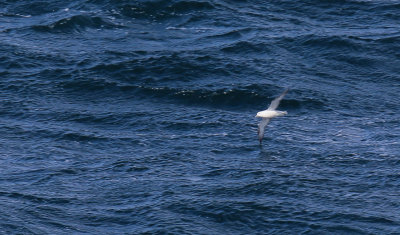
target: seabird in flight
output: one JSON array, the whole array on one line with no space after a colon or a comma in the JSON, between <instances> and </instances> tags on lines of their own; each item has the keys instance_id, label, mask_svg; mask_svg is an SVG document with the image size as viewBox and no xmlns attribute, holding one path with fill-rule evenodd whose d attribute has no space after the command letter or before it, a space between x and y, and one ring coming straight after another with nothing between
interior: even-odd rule
<instances>
[{"instance_id":1,"label":"seabird in flight","mask_svg":"<svg viewBox=\"0 0 400 235\"><path fill-rule=\"evenodd\" d=\"M280 102L287 93L289 89L286 89L281 95L273 100L270 105L266 110L258 112L256 116L262 118L261 122L258 125L258 137L261 145L264 134L265 128L268 124L270 121L270 119L275 117L282 116L286 115L288 113L285 111L277 111L276 109L279 105Z\"/></svg>"}]
</instances>

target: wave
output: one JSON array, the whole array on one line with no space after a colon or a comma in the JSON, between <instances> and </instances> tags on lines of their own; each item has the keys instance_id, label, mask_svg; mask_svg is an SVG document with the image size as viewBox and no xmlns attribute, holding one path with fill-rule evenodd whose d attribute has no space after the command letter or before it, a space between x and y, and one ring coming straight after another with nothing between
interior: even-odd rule
<instances>
[{"instance_id":1,"label":"wave","mask_svg":"<svg viewBox=\"0 0 400 235\"><path fill-rule=\"evenodd\" d=\"M99 29L109 29L121 27L122 26L117 25L105 20L102 18L97 16L81 15L77 15L68 17L46 25L36 25L31 27L36 31L54 33L62 33L79 32L83 31L88 28Z\"/></svg>"},{"instance_id":2,"label":"wave","mask_svg":"<svg viewBox=\"0 0 400 235\"><path fill-rule=\"evenodd\" d=\"M243 35L243 34L248 32L252 30L249 28L243 28L245 29L235 30L230 30L226 32L213 35L209 36L207 36L208 39L219 40L217 39L231 40L240 39Z\"/></svg>"},{"instance_id":3,"label":"wave","mask_svg":"<svg viewBox=\"0 0 400 235\"><path fill-rule=\"evenodd\" d=\"M131 57L139 57L125 61L114 63L104 63L98 64L88 69L91 72L106 74L108 74L113 77L118 76L125 78L126 81L131 82L134 80L165 81L170 81L172 80L181 82L192 80L200 76L209 76L216 77L221 76L226 77L237 72L240 74L240 69L244 65L240 64L232 64L211 55L188 55L172 53L171 55L146 56L140 57L134 53Z\"/></svg>"},{"instance_id":4,"label":"wave","mask_svg":"<svg viewBox=\"0 0 400 235\"><path fill-rule=\"evenodd\" d=\"M46 13L50 13L55 12L61 9L65 9L69 3L67 2L69 1L50 1L52 2L44 1L11 1L5 1L5 7L7 11L6 15L16 17L28 17L46 14ZM1 6L4 3L0 3L0 8Z\"/></svg>"},{"instance_id":5,"label":"wave","mask_svg":"<svg viewBox=\"0 0 400 235\"><path fill-rule=\"evenodd\" d=\"M337 51L339 50L344 51L342 50L351 51L360 51L364 50L362 42L361 45L356 39L346 35L323 35L307 34L298 36L277 38L278 43L284 46L292 45L292 47L300 48L299 46L303 47L309 50L312 49L325 49Z\"/></svg>"},{"instance_id":6,"label":"wave","mask_svg":"<svg viewBox=\"0 0 400 235\"><path fill-rule=\"evenodd\" d=\"M121 84L117 82L111 82L102 79L90 81L65 81L60 84L64 89L75 92L79 92L82 95L86 95L91 92L97 92L113 94L119 93L122 95L126 94L130 96L134 95L138 99L155 99L164 102L175 102L187 105L197 105L228 109L233 108L246 109L250 107L266 107L273 98L280 92L279 89L273 89L257 84L233 88L206 89L204 88L184 88L160 87L141 85L131 85ZM311 109L326 109L324 102L313 98L304 97L300 100L287 98L282 101L281 105L282 109L300 109L304 108Z\"/></svg>"},{"instance_id":7,"label":"wave","mask_svg":"<svg viewBox=\"0 0 400 235\"><path fill-rule=\"evenodd\" d=\"M72 132L68 132L66 133L62 133L62 134L57 136L57 139L60 140L64 140L81 142L94 141L106 141L110 139L104 136L98 135L91 133Z\"/></svg>"},{"instance_id":8,"label":"wave","mask_svg":"<svg viewBox=\"0 0 400 235\"><path fill-rule=\"evenodd\" d=\"M212 3L204 1L181 1L160 0L156 1L152 1L140 2L138 1L134 3L130 2L128 4L122 3L116 3L112 1L115 4L119 5L120 12L123 16L140 19L158 19L156 20L166 19L189 13L195 11L204 11L214 9L214 7Z\"/></svg>"},{"instance_id":9,"label":"wave","mask_svg":"<svg viewBox=\"0 0 400 235\"><path fill-rule=\"evenodd\" d=\"M16 198L28 201L35 203L57 204L65 204L69 203L74 199L68 198L52 198L44 197L28 194L21 193L15 192L5 192L1 191L0 194L0 196L5 197L13 198L15 199Z\"/></svg>"},{"instance_id":10,"label":"wave","mask_svg":"<svg viewBox=\"0 0 400 235\"><path fill-rule=\"evenodd\" d=\"M400 36L389 36L387 37L382 37L376 40L378 42L390 44L398 44L396 45L400 44Z\"/></svg>"},{"instance_id":11,"label":"wave","mask_svg":"<svg viewBox=\"0 0 400 235\"><path fill-rule=\"evenodd\" d=\"M269 203L256 203L249 201L243 200L239 202L231 203L223 197L220 201L206 200L201 201L197 200L183 200L179 202L170 203L166 209L182 215L190 221L193 216L200 221L205 218L210 221L220 224L230 224L235 223L241 225L241 231L248 229L251 231L253 227L260 228L265 228L266 230L261 229L257 230L267 233L271 232L271 228L275 228L272 230L279 233L286 233L289 226L291 231L296 231L296 233L309 233L310 231L322 233L354 233L358 234L366 233L368 229L362 229L357 226L352 225L343 225L341 218L352 219L357 222L365 222L388 224L395 224L394 222L380 217L374 217L370 218L357 214L328 213L335 215L328 221L326 217L326 212L317 211L312 209L304 210L293 207L289 205L285 205L278 200L275 204ZM264 218L268 214L268 220L254 220L253 217ZM271 185L258 190L263 193L267 188L271 188ZM236 192L232 190L228 196L231 197ZM267 221L268 225L266 229L264 225Z\"/></svg>"},{"instance_id":12,"label":"wave","mask_svg":"<svg viewBox=\"0 0 400 235\"><path fill-rule=\"evenodd\" d=\"M267 43L257 43L245 41L241 41L235 43L231 45L226 46L221 49L222 52L233 53L241 53L239 54L246 53L263 53L263 54L272 52L271 51L270 47L272 46Z\"/></svg>"},{"instance_id":13,"label":"wave","mask_svg":"<svg viewBox=\"0 0 400 235\"><path fill-rule=\"evenodd\" d=\"M384 1L379 4L374 5L371 10L378 11L382 11L386 13L390 14L389 12L397 13L396 12L400 9L400 3L399 3L396 1ZM389 16L387 15L385 14L385 16ZM396 14L397 16L398 18L398 14ZM367 0L363 0L365 1Z\"/></svg>"}]
</instances>

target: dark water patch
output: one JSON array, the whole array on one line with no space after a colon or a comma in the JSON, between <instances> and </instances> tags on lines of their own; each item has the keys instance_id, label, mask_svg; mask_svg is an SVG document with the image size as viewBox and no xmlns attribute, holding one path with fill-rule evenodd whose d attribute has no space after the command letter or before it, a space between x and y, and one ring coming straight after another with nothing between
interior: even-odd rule
<instances>
[{"instance_id":1,"label":"dark water patch","mask_svg":"<svg viewBox=\"0 0 400 235\"><path fill-rule=\"evenodd\" d=\"M264 54L269 53L273 50L270 49L271 45L264 43L260 43L244 41L239 42L232 44L234 45L230 45L224 46L221 50L222 52L233 53L241 54L244 53L249 53Z\"/></svg>"},{"instance_id":2,"label":"dark water patch","mask_svg":"<svg viewBox=\"0 0 400 235\"><path fill-rule=\"evenodd\" d=\"M394 1L383 1L379 3L381 4L373 4L373 7L371 7L371 10L379 11L388 12L396 11L400 9L400 4L398 2Z\"/></svg>"},{"instance_id":3,"label":"dark water patch","mask_svg":"<svg viewBox=\"0 0 400 235\"><path fill-rule=\"evenodd\" d=\"M60 82L57 86L68 91L74 91L79 92L83 95L87 92L105 91L106 90L111 91L115 90L118 86L118 83L101 78L97 79L73 79L65 81ZM129 88L131 87L126 87Z\"/></svg>"},{"instance_id":4,"label":"dark water patch","mask_svg":"<svg viewBox=\"0 0 400 235\"><path fill-rule=\"evenodd\" d=\"M300 38L294 40L300 42L303 46L310 47L315 47L322 48L331 49L335 48L335 50L340 48L343 50L354 51L358 51L362 49L362 48L359 43L354 42L350 39L346 37L340 36L324 36L306 35L308 36L303 36Z\"/></svg>"},{"instance_id":5,"label":"dark water patch","mask_svg":"<svg viewBox=\"0 0 400 235\"><path fill-rule=\"evenodd\" d=\"M89 96L112 93L115 95L119 92L119 96L134 96L143 99L156 99L166 101L177 101L181 103L191 105L195 104L221 108L226 108L230 107L241 108L252 107L265 106L278 94L270 92L265 86L252 85L234 88L215 89L203 89L160 87L143 86L122 84L117 82L109 81L105 79L94 79L92 80L72 81L64 82L60 85L67 91L77 92L82 95ZM298 109L302 108L315 109L325 109L325 105L322 101L309 97L305 97L299 100L287 98L282 101L281 106L284 109Z\"/></svg>"},{"instance_id":6,"label":"dark water patch","mask_svg":"<svg viewBox=\"0 0 400 235\"><path fill-rule=\"evenodd\" d=\"M202 205L201 201L190 205L188 203L182 202L183 203L169 205L168 209L173 211L176 213L190 215L195 215L201 217L210 219L218 223L224 223L228 222L239 221L244 224L250 222L249 218L250 214L245 210L241 210L237 208L227 205L228 203L224 205L218 205L218 203L211 203Z\"/></svg>"},{"instance_id":7,"label":"dark water patch","mask_svg":"<svg viewBox=\"0 0 400 235\"><path fill-rule=\"evenodd\" d=\"M92 125L92 126L111 125L117 125L115 126L126 124L127 121L133 117L137 118L147 115L141 112L129 112L117 114L116 113L104 111L105 112L98 112L83 110L62 110L64 107L58 107L63 111L51 109L50 110L38 111L32 113L38 120L45 121L70 122L77 124Z\"/></svg>"},{"instance_id":8,"label":"dark water patch","mask_svg":"<svg viewBox=\"0 0 400 235\"><path fill-rule=\"evenodd\" d=\"M26 141L31 140L35 140L41 139L46 142L54 140L59 141L65 141L88 142L106 142L111 140L115 138L121 140L125 139L123 137L119 138L118 136L110 136L106 134L99 133L95 131L91 131L80 129L74 130L66 128L53 126L47 122L42 124L43 123L38 122L29 126L21 126L17 125L11 126L4 130L8 134L9 138L18 138L23 139ZM53 121L56 120L51 120L51 116L46 119ZM22 121L27 118L26 116Z\"/></svg>"},{"instance_id":9,"label":"dark water patch","mask_svg":"<svg viewBox=\"0 0 400 235\"><path fill-rule=\"evenodd\" d=\"M350 219L353 221L367 222L374 223L378 223L391 224L395 225L396 223L392 220L387 218L374 216L362 215L355 214L341 213L336 213L330 216L331 219L345 220Z\"/></svg>"},{"instance_id":10,"label":"dark water patch","mask_svg":"<svg viewBox=\"0 0 400 235\"><path fill-rule=\"evenodd\" d=\"M77 15L62 19L48 25L42 25L32 26L33 29L40 32L57 33L66 33L79 32L84 31L89 28L96 29L111 29L115 28L120 27L97 16L80 15Z\"/></svg>"},{"instance_id":11,"label":"dark water patch","mask_svg":"<svg viewBox=\"0 0 400 235\"><path fill-rule=\"evenodd\" d=\"M215 170L211 170L203 174L202 177L212 177L221 176L229 174L229 172L232 170L228 169L213 169Z\"/></svg>"},{"instance_id":12,"label":"dark water patch","mask_svg":"<svg viewBox=\"0 0 400 235\"><path fill-rule=\"evenodd\" d=\"M55 197L50 198L32 195L30 194L26 194L14 192L0 192L0 196L4 197L17 198L28 201L34 203L43 204L41 203L56 204L66 204L71 202L71 200L66 198L53 198Z\"/></svg>"},{"instance_id":13,"label":"dark water patch","mask_svg":"<svg viewBox=\"0 0 400 235\"><path fill-rule=\"evenodd\" d=\"M161 121L161 125L165 126L166 129L169 129L177 131L182 130L193 130L193 128L200 130L202 129L215 128L220 127L222 123L214 122L200 122L202 123L196 122L169 122Z\"/></svg>"},{"instance_id":14,"label":"dark water patch","mask_svg":"<svg viewBox=\"0 0 400 235\"><path fill-rule=\"evenodd\" d=\"M138 223L134 218L125 216L117 215L106 215L100 212L96 212L98 213L84 214L80 214L79 216L79 220L81 220L85 225L89 226L93 226L100 227L104 225L105 224L122 226L133 225Z\"/></svg>"},{"instance_id":15,"label":"dark water patch","mask_svg":"<svg viewBox=\"0 0 400 235\"><path fill-rule=\"evenodd\" d=\"M63 55L49 51L41 46L33 46L29 44L19 43L0 42L0 51L4 51L0 55L0 73L2 69L11 72L17 70L21 72L17 74L13 72L10 77L16 79L9 82L14 85L19 83L24 84L29 83L26 81L37 83L36 79L36 75L43 73L45 75L53 72L52 77L56 74L63 74L67 73L70 74L72 65L75 65L75 61L66 59ZM68 67L68 70L62 70ZM62 71L63 73L58 73Z\"/></svg>"},{"instance_id":16,"label":"dark water patch","mask_svg":"<svg viewBox=\"0 0 400 235\"><path fill-rule=\"evenodd\" d=\"M101 73L115 77L119 77L128 82L139 80L151 82L166 81L190 81L205 76L228 76L236 73L240 73L240 69L246 65L240 64L235 64L227 63L211 55L202 55L194 56L190 54L182 54L174 53L170 55L148 56L142 58L137 55L132 55L137 58L115 63L102 63L88 69L92 72Z\"/></svg>"},{"instance_id":17,"label":"dark water patch","mask_svg":"<svg viewBox=\"0 0 400 235\"><path fill-rule=\"evenodd\" d=\"M262 170L258 170L252 169L253 170L247 169L239 169L241 170L235 169L212 169L201 176L204 177L228 177L232 179L235 178L239 179L243 177L247 177L252 178L253 176L256 177L262 177L264 176L268 173Z\"/></svg>"},{"instance_id":18,"label":"dark water patch","mask_svg":"<svg viewBox=\"0 0 400 235\"><path fill-rule=\"evenodd\" d=\"M378 42L390 44L396 45L400 43L400 36L399 36L395 35L397 36L383 37L375 40Z\"/></svg>"},{"instance_id":19,"label":"dark water patch","mask_svg":"<svg viewBox=\"0 0 400 235\"><path fill-rule=\"evenodd\" d=\"M241 30L235 30L227 32L226 32L219 34L208 36L206 37L209 39L216 39L233 40L239 39L244 35L242 34L250 30L248 29L245 29Z\"/></svg>"},{"instance_id":20,"label":"dark water patch","mask_svg":"<svg viewBox=\"0 0 400 235\"><path fill-rule=\"evenodd\" d=\"M2 232L4 232L8 234L18 233L19 234L36 234L43 233L43 230L36 228L27 228L26 226L22 225L20 221L16 220L13 218L2 219L4 220L1 222L0 223L1 229L2 227ZM16 221L20 222L18 225L14 225L15 221ZM11 222L6 222L9 221Z\"/></svg>"},{"instance_id":21,"label":"dark water patch","mask_svg":"<svg viewBox=\"0 0 400 235\"><path fill-rule=\"evenodd\" d=\"M67 120L73 121L78 123L95 124L105 124L109 125L118 124L122 124L124 121L124 119L129 118L129 115L117 116L110 114L99 115L87 114L75 114L74 117L68 117L64 119Z\"/></svg>"},{"instance_id":22,"label":"dark water patch","mask_svg":"<svg viewBox=\"0 0 400 235\"><path fill-rule=\"evenodd\" d=\"M177 0L173 1L161 0L153 1L138 2L134 4L123 4L120 8L123 15L128 17L140 19L145 19L162 20L167 19L185 14L187 14L191 12L212 10L214 7L211 2L203 1L193 1Z\"/></svg>"},{"instance_id":23,"label":"dark water patch","mask_svg":"<svg viewBox=\"0 0 400 235\"><path fill-rule=\"evenodd\" d=\"M117 171L136 172L145 172L150 170L151 169L147 167L141 164L140 164L126 160L121 160L114 162L110 167L113 171Z\"/></svg>"},{"instance_id":24,"label":"dark water patch","mask_svg":"<svg viewBox=\"0 0 400 235\"><path fill-rule=\"evenodd\" d=\"M21 53L21 55L9 56L0 58L2 62L0 62L0 66L5 66L3 68L9 71L16 70L21 70L25 69L27 70L35 68L39 66L39 65L40 64L35 61L31 59L34 59L31 57L35 57L40 60L41 59L40 57L42 56L35 56L31 53L30 53L24 52L26 53ZM20 48L19 51L23 51L23 48Z\"/></svg>"},{"instance_id":25,"label":"dark water patch","mask_svg":"<svg viewBox=\"0 0 400 235\"><path fill-rule=\"evenodd\" d=\"M178 89L163 87L158 88L146 87L141 87L137 87L138 94L143 95L146 97L163 98L167 98L181 101L181 102L189 104L197 104L215 107L224 108L233 107L240 108L264 106L267 108L268 101L271 101L271 96L266 94L263 88L255 86L250 86L241 88L225 89L212 90L200 89L195 90L191 89ZM281 102L282 109L297 109L303 106L308 108L319 109L323 108L324 104L320 101L308 98L307 100L296 100L286 99Z\"/></svg>"},{"instance_id":26,"label":"dark water patch","mask_svg":"<svg viewBox=\"0 0 400 235\"><path fill-rule=\"evenodd\" d=\"M61 9L65 9L71 3L60 1L54 1L50 2L44 1L23 1L19 2L7 2L5 6L4 6L7 10L8 14L12 14L28 16L36 16L54 12L58 11Z\"/></svg>"},{"instance_id":27,"label":"dark water patch","mask_svg":"<svg viewBox=\"0 0 400 235\"><path fill-rule=\"evenodd\" d=\"M187 152L181 151L183 152L174 151L172 152L168 152L153 154L149 156L145 156L142 162L143 163L147 165L148 164L152 165L156 164L156 165L165 167L170 166L172 170L176 168L178 164L182 164L190 162L193 162L195 156Z\"/></svg>"},{"instance_id":28,"label":"dark water patch","mask_svg":"<svg viewBox=\"0 0 400 235\"><path fill-rule=\"evenodd\" d=\"M67 62L63 64L61 68L57 68L58 66L54 66L56 68L49 69L43 69L34 74L34 76L40 77L43 84L42 86L46 85L51 88L54 93L58 92L60 87L61 86L57 83L63 81L74 80L75 77L80 74L80 71L74 68L73 63L75 62ZM45 79L47 78L52 78L50 79Z\"/></svg>"},{"instance_id":29,"label":"dark water patch","mask_svg":"<svg viewBox=\"0 0 400 235\"><path fill-rule=\"evenodd\" d=\"M365 37L358 36L354 35L349 35L348 38L356 41L362 41L370 43L368 42L374 42L374 39L369 38Z\"/></svg>"},{"instance_id":30,"label":"dark water patch","mask_svg":"<svg viewBox=\"0 0 400 235\"><path fill-rule=\"evenodd\" d=\"M179 12L177 13L191 11L205 10L214 9L214 8L213 4L209 1L189 1L182 0L178 1L174 1L170 6L169 4L168 9L174 12ZM171 1L166 1L164 0L164 2L169 2Z\"/></svg>"},{"instance_id":31,"label":"dark water patch","mask_svg":"<svg viewBox=\"0 0 400 235\"><path fill-rule=\"evenodd\" d=\"M64 133L59 137L56 139L62 140L83 142L92 141L107 141L108 139L107 137L100 135L92 133L74 132L67 132L65 133Z\"/></svg>"},{"instance_id":32,"label":"dark water patch","mask_svg":"<svg viewBox=\"0 0 400 235\"><path fill-rule=\"evenodd\" d=\"M366 234L366 231L361 228L357 228L356 226L342 225L329 225L324 227L327 227L323 229L321 229L321 231L332 233L345 233L358 234L363 235L361 234Z\"/></svg>"},{"instance_id":33,"label":"dark water patch","mask_svg":"<svg viewBox=\"0 0 400 235\"><path fill-rule=\"evenodd\" d=\"M316 35L304 35L293 37L287 37L277 38L276 40L279 45L284 48L287 48L292 51L302 54L306 53L304 57L309 57L310 55L318 57L312 60L339 54L340 55L345 55L349 53L364 53L368 51L374 51L373 47L366 42L361 41L347 36L338 36Z\"/></svg>"},{"instance_id":34,"label":"dark water patch","mask_svg":"<svg viewBox=\"0 0 400 235\"><path fill-rule=\"evenodd\" d=\"M269 4L270 8L267 10L272 10L273 13L278 12L282 14L277 15L283 17L280 19L286 19L290 16L295 16L290 19L291 23L295 25L304 25L305 22L309 22L309 20L317 20L320 22L329 24L329 22L346 23L353 21L359 17L363 17L369 13L370 6L374 6L366 1L350 1L346 0L340 1L331 1L321 1L315 2L309 1L295 2L287 1L273 2ZM366 17L362 20L370 20L370 18ZM286 17L284 13L289 13Z\"/></svg>"},{"instance_id":35,"label":"dark water patch","mask_svg":"<svg viewBox=\"0 0 400 235\"><path fill-rule=\"evenodd\" d=\"M357 55L359 56L356 56L347 54L345 55L337 55L336 54L335 59L341 62L344 62L357 67L357 68L361 67L365 67L373 69L375 67L380 66L379 61L370 56L364 55L366 56Z\"/></svg>"},{"instance_id":36,"label":"dark water patch","mask_svg":"<svg viewBox=\"0 0 400 235\"><path fill-rule=\"evenodd\" d=\"M257 203L248 203L244 201L240 202L234 203L222 199L213 202L207 201L183 201L168 206L167 208L177 214L183 215L188 218L194 218L197 220L203 220L211 222L214 228L223 225L226 227L230 228L229 233L235 233L235 231L252 231L255 229L261 233L281 232L288 231L305 232L309 228L316 229L320 227L322 232L327 226L322 224L322 225L300 219L292 218L291 219L290 214L296 208L286 208L279 205L279 203L274 205L265 205L269 202L264 202L264 205ZM267 213L269 219L264 218ZM233 227L228 225L236 225Z\"/></svg>"}]
</instances>

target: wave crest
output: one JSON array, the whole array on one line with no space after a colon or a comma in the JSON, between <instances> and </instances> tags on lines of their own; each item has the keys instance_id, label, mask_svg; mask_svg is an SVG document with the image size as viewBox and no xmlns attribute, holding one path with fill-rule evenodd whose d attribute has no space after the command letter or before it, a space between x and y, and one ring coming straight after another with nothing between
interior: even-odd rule
<instances>
[{"instance_id":1,"label":"wave crest","mask_svg":"<svg viewBox=\"0 0 400 235\"><path fill-rule=\"evenodd\" d=\"M55 33L62 33L79 32L83 31L88 28L99 29L106 29L118 27L118 26L112 23L102 19L102 18L97 16L79 15L75 15L75 16L64 18L55 22L51 23L47 25L39 25L33 26L33 29L37 31Z\"/></svg>"},{"instance_id":2,"label":"wave crest","mask_svg":"<svg viewBox=\"0 0 400 235\"><path fill-rule=\"evenodd\" d=\"M254 107L258 108L263 107L267 108L270 102L279 94L279 90L267 88L261 85L252 85L234 88L207 89L203 88L194 89L190 88L159 87L142 85L122 85L117 82L109 82L103 79L90 81L67 81L62 84L63 88L70 91L77 92L83 95L89 95L92 93L108 93L126 95L131 97L133 95L138 99L148 99L157 100L163 102L167 102L180 103L186 105L205 106L226 109L247 109L250 107ZM282 100L280 107L287 110L294 109L324 109L325 105L323 101L308 97L304 97L299 99L290 99L290 97Z\"/></svg>"}]
</instances>

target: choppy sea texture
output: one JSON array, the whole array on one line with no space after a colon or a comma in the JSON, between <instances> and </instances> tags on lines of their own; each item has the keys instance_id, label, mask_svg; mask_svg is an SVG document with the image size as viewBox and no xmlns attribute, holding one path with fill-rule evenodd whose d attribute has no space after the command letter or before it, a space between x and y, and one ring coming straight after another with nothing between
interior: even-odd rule
<instances>
[{"instance_id":1,"label":"choppy sea texture","mask_svg":"<svg viewBox=\"0 0 400 235\"><path fill-rule=\"evenodd\" d=\"M400 5L395 1L321 1L171 0L142 1L88 0L62 1L5 0L0 4L0 232L6 234L391 234L398 234L400 230L400 155L400 95ZM267 128L263 146L258 146L255 115L286 88L291 88L279 108L288 111L289 115L272 121Z\"/></svg>"}]
</instances>

